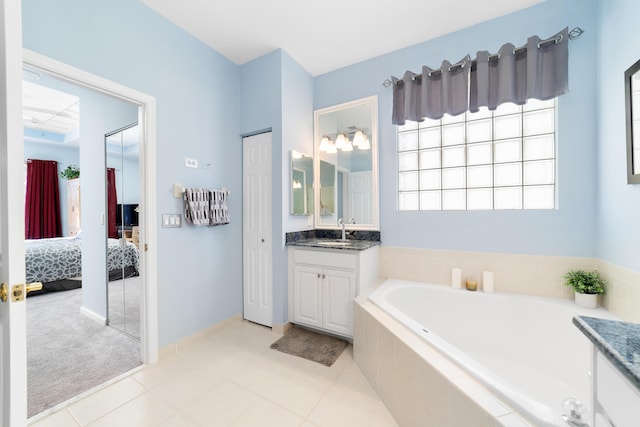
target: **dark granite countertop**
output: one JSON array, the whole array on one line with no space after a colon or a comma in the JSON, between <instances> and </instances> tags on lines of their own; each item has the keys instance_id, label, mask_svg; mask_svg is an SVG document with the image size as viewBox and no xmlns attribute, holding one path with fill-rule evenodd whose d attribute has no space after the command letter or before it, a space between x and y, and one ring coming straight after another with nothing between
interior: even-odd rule
<instances>
[{"instance_id":1,"label":"dark granite countertop","mask_svg":"<svg viewBox=\"0 0 640 427\"><path fill-rule=\"evenodd\" d=\"M348 239L344 241L341 240L342 230L326 229L322 230L310 230L291 232L285 234L287 246L298 246L316 248L345 250L352 251L362 251L381 244L380 231L364 230L347 230Z\"/></svg>"},{"instance_id":2,"label":"dark granite countertop","mask_svg":"<svg viewBox=\"0 0 640 427\"><path fill-rule=\"evenodd\" d=\"M573 318L573 323L584 333L613 365L633 384L640 390L640 324L583 316L577 316Z\"/></svg>"},{"instance_id":3,"label":"dark granite countertop","mask_svg":"<svg viewBox=\"0 0 640 427\"><path fill-rule=\"evenodd\" d=\"M318 248L329 249L333 249L355 251L362 251L381 244L381 241L365 240L360 240L348 239L344 241L337 239L311 238L287 242L287 246L294 246Z\"/></svg>"}]
</instances>

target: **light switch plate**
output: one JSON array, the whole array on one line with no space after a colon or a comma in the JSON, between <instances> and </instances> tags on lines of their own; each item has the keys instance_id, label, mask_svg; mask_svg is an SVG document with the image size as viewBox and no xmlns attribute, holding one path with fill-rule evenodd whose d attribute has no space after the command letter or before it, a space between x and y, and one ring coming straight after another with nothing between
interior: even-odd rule
<instances>
[{"instance_id":1,"label":"light switch plate","mask_svg":"<svg viewBox=\"0 0 640 427\"><path fill-rule=\"evenodd\" d=\"M162 217L162 228L180 228L182 225L182 216L179 214L163 214Z\"/></svg>"}]
</instances>

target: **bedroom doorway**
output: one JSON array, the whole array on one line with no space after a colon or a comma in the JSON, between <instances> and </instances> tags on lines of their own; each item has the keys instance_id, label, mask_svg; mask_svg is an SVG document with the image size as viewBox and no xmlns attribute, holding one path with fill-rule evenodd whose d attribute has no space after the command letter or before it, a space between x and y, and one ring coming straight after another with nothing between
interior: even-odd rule
<instances>
[{"instance_id":1,"label":"bedroom doorway","mask_svg":"<svg viewBox=\"0 0 640 427\"><path fill-rule=\"evenodd\" d=\"M124 157L121 149L113 154L104 143L104 135L116 124L120 127L138 118L138 106L48 75L30 70L24 74L23 87L24 152L27 165L25 227L28 239L25 243L25 274L29 282L43 282L43 291L27 298L27 408L29 416L33 416L141 365L139 308L135 309L137 329L135 335L120 322L118 330L108 327L108 289L121 287L127 274L139 276L138 249L118 234L116 205L123 202L123 178L134 171L123 173ZM126 169L139 169L137 140ZM137 201L141 192L137 177L128 192ZM125 254L130 261L131 269L125 269ZM113 198L107 190L108 183L113 190Z\"/></svg>"},{"instance_id":2,"label":"bedroom doorway","mask_svg":"<svg viewBox=\"0 0 640 427\"><path fill-rule=\"evenodd\" d=\"M74 359L74 367L68 371L51 368L50 376L46 372L36 375L36 382L43 382L48 375L53 381L67 380L72 383L77 381L70 375L91 360L90 370L98 371L97 381L72 395L64 396L55 401L50 399L51 387L46 390L46 406L35 410L29 407L29 418L49 407L61 404L79 393L95 387L117 376L125 373L133 367L142 363L154 363L157 359L157 304L155 276L156 255L143 252L146 247L144 242L155 241L155 231L147 232L142 227L155 221L147 219L154 215L155 201L144 189L153 192L155 188L155 158L148 152L153 152L155 121L155 100L151 97L57 62L49 58L24 50L24 75L37 79L58 78L60 82L71 85L85 91L93 91L96 97L109 97L114 102L130 104L134 119L138 120L140 165L137 182L140 189L138 235L138 314L137 341L131 338L132 332L126 335L105 326L108 318L107 287L108 279L108 254L103 236L101 264L104 268L94 268L97 257L91 257L95 262L83 269L82 282L95 282L93 278L89 280L85 277L101 270L103 281L99 291L94 293L91 298L82 298L81 309L69 308L69 315L79 315L83 322L87 321L97 329L90 332L88 336L74 344L67 344L67 356ZM77 165L82 171L84 192L79 207L86 220L81 225L80 239L93 240L98 229L105 233L108 223L106 208L107 193L106 188L107 176L104 165L99 168L83 165L86 156L79 155ZM94 347L102 343L97 334L105 330L113 331L125 344L107 344L106 348L116 349L112 356L98 361L95 356L74 358L70 351L78 347L86 347L88 341ZM86 132L81 132L83 142L97 143L98 152L102 150L102 156L93 153L87 155L106 159L104 137L108 130L116 128L103 123L105 116L99 115L89 119L92 126L105 125L97 139L90 138ZM102 215L84 215L86 211L80 208L87 194L102 197ZM118 352L127 346L135 352L136 363L117 372L108 370L123 359ZM48 303L39 305L51 307L59 303L66 304L72 299L63 292L52 293L59 301L55 304ZM101 173L102 187L91 185ZM86 203L89 213L98 204L90 202ZM62 137L63 145L74 138L68 135ZM71 118L54 114L51 118L64 120ZM124 233L123 241L129 243L132 236ZM29 382L28 393L39 385ZM47 131L41 130L34 132L45 138ZM23 112L23 120L36 121L35 117L28 118ZM49 345L63 340L53 337ZM67 210L67 199L61 205L62 210ZM39 324L58 322L45 320ZM85 257L83 253L82 265L85 266ZM59 319L56 314L48 319ZM148 207L146 211L141 210L143 205ZM89 98L88 104L96 101ZM144 318L140 319L140 313L144 313ZM147 154L151 158L145 161ZM66 144L67 149L73 144Z\"/></svg>"}]
</instances>

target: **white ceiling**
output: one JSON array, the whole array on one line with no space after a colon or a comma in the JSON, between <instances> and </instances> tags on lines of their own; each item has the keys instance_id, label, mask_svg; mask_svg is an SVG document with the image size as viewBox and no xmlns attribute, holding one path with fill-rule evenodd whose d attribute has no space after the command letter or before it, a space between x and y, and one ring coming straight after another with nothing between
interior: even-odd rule
<instances>
[{"instance_id":1,"label":"white ceiling","mask_svg":"<svg viewBox=\"0 0 640 427\"><path fill-rule=\"evenodd\" d=\"M23 80L22 91L23 89L23 127L60 134L66 134L78 128L79 124L79 97L24 80Z\"/></svg>"},{"instance_id":2,"label":"white ceiling","mask_svg":"<svg viewBox=\"0 0 640 427\"><path fill-rule=\"evenodd\" d=\"M234 1L208 0L140 0L235 63L242 64L281 47L311 74L315 76L433 38L537 4L544 0L327 0L320 1L296 0L238 0Z\"/></svg>"},{"instance_id":3,"label":"white ceiling","mask_svg":"<svg viewBox=\"0 0 640 427\"><path fill-rule=\"evenodd\" d=\"M80 107L80 100L78 96L48 87L55 78L41 72L35 71L25 67L23 71L22 89L23 93L23 127L49 133L25 135L25 141L40 142L77 147L79 143ZM133 126L106 138L108 152L117 153L122 153L129 156L137 156L139 140L139 131L138 126ZM52 134L61 135L63 139L57 138Z\"/></svg>"}]
</instances>

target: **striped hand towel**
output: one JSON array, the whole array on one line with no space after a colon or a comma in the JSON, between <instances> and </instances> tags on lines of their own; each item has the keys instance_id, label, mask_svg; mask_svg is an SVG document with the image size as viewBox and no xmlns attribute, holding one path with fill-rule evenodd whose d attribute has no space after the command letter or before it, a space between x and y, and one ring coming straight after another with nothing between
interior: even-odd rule
<instances>
[{"instance_id":1,"label":"striped hand towel","mask_svg":"<svg viewBox=\"0 0 640 427\"><path fill-rule=\"evenodd\" d=\"M219 190L210 190L210 220L209 225L213 226L226 224L230 223L228 206L227 201L229 193L226 189L221 189Z\"/></svg>"},{"instance_id":2,"label":"striped hand towel","mask_svg":"<svg viewBox=\"0 0 640 427\"><path fill-rule=\"evenodd\" d=\"M210 225L210 212L209 208L211 195L209 191L201 188L186 188L183 195L184 199L184 215L186 221L195 225Z\"/></svg>"}]
</instances>

